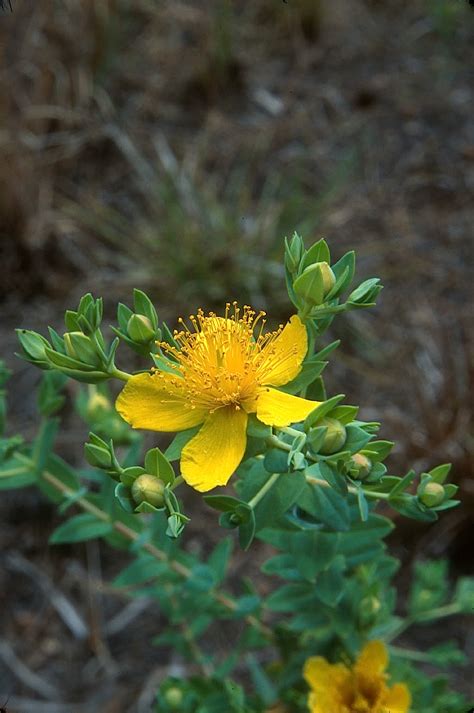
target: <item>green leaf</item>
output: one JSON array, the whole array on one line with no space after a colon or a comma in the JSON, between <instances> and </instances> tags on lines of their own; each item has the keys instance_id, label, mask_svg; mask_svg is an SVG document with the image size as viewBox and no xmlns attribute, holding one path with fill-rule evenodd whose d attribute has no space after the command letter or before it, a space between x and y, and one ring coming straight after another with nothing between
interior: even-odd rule
<instances>
[{"instance_id":1,"label":"green leaf","mask_svg":"<svg viewBox=\"0 0 474 713\"><path fill-rule=\"evenodd\" d=\"M49 342L41 335L33 331L24 329L17 329L16 332L21 345L26 355L32 359L41 362L45 361L45 349L50 347Z\"/></svg>"},{"instance_id":2,"label":"green leaf","mask_svg":"<svg viewBox=\"0 0 474 713\"><path fill-rule=\"evenodd\" d=\"M390 494L388 501L391 507L405 516L415 520L426 522L433 522L439 518L433 509L429 509L420 503L416 497L406 493L394 496Z\"/></svg>"},{"instance_id":3,"label":"green leaf","mask_svg":"<svg viewBox=\"0 0 474 713\"><path fill-rule=\"evenodd\" d=\"M346 478L338 471L336 467L333 467L323 461L310 466L304 471L307 476L318 478L322 478L337 492L343 496L347 495L348 490Z\"/></svg>"},{"instance_id":4,"label":"green leaf","mask_svg":"<svg viewBox=\"0 0 474 713\"><path fill-rule=\"evenodd\" d=\"M312 485L307 483L297 502L298 506L313 517L317 522L321 522L331 529L339 531L344 531L350 529L350 517L349 508L346 499L329 487L325 487L316 484Z\"/></svg>"},{"instance_id":5,"label":"green leaf","mask_svg":"<svg viewBox=\"0 0 474 713\"><path fill-rule=\"evenodd\" d=\"M58 419L49 419L42 422L40 429L33 445L32 458L37 474L39 474L44 470L45 466L53 447L59 424Z\"/></svg>"},{"instance_id":6,"label":"green leaf","mask_svg":"<svg viewBox=\"0 0 474 713\"><path fill-rule=\"evenodd\" d=\"M383 538L390 533L394 526L392 522L384 517L370 513L366 522L356 521L352 523L350 532L339 534L339 552L345 556L348 567L353 567L359 564L372 561L384 548Z\"/></svg>"},{"instance_id":7,"label":"green leaf","mask_svg":"<svg viewBox=\"0 0 474 713\"><path fill-rule=\"evenodd\" d=\"M314 357L309 357L303 364L300 372L297 377L290 382L281 387L281 390L287 393L293 394L297 394L316 380L324 369L328 362L318 360Z\"/></svg>"},{"instance_id":8,"label":"green leaf","mask_svg":"<svg viewBox=\"0 0 474 713\"><path fill-rule=\"evenodd\" d=\"M127 487L131 487L137 478L141 475L146 473L145 469L140 466L131 466L124 469L120 474L120 480L123 485Z\"/></svg>"},{"instance_id":9,"label":"green leaf","mask_svg":"<svg viewBox=\"0 0 474 713\"><path fill-rule=\"evenodd\" d=\"M454 599L459 605L462 611L467 614L472 614L474 611L474 577L463 577L458 580L455 592Z\"/></svg>"},{"instance_id":10,"label":"green leaf","mask_svg":"<svg viewBox=\"0 0 474 713\"><path fill-rule=\"evenodd\" d=\"M324 401L327 399L327 395L323 379L322 377L319 377L309 385L306 392L306 398L310 400L317 401Z\"/></svg>"},{"instance_id":11,"label":"green leaf","mask_svg":"<svg viewBox=\"0 0 474 713\"><path fill-rule=\"evenodd\" d=\"M341 344L341 340L335 340L325 347L314 354L314 359L321 361L325 361L328 356Z\"/></svg>"},{"instance_id":12,"label":"green leaf","mask_svg":"<svg viewBox=\"0 0 474 713\"><path fill-rule=\"evenodd\" d=\"M446 560L440 559L415 563L413 580L408 601L408 606L410 615L418 616L442 605L446 602L448 595L448 570Z\"/></svg>"},{"instance_id":13,"label":"green leaf","mask_svg":"<svg viewBox=\"0 0 474 713\"><path fill-rule=\"evenodd\" d=\"M231 496L219 495L210 495L206 496L203 496L203 500L212 508L221 512L235 512L237 505L243 505L247 507L249 506L242 501L236 498Z\"/></svg>"},{"instance_id":14,"label":"green leaf","mask_svg":"<svg viewBox=\"0 0 474 713\"><path fill-rule=\"evenodd\" d=\"M325 401L315 408L306 418L304 422L304 430L307 431L316 423L326 416L345 396L344 394L340 394L333 397Z\"/></svg>"},{"instance_id":15,"label":"green leaf","mask_svg":"<svg viewBox=\"0 0 474 713\"><path fill-rule=\"evenodd\" d=\"M255 534L255 527L256 527L254 511L249 508L250 516L247 521L243 522L239 527L239 543L241 547L245 552L249 547L254 538Z\"/></svg>"},{"instance_id":16,"label":"green leaf","mask_svg":"<svg viewBox=\"0 0 474 713\"><path fill-rule=\"evenodd\" d=\"M257 532L266 527L271 527L272 523L278 518L289 510L297 500L306 484L305 477L301 471L288 474L282 474L276 481L271 488L257 504L254 509Z\"/></svg>"},{"instance_id":17,"label":"green leaf","mask_svg":"<svg viewBox=\"0 0 474 713\"><path fill-rule=\"evenodd\" d=\"M157 446L146 453L145 460L145 471L150 474L158 477L166 484L172 484L175 478L175 474L173 468L165 456Z\"/></svg>"},{"instance_id":18,"label":"green leaf","mask_svg":"<svg viewBox=\"0 0 474 713\"><path fill-rule=\"evenodd\" d=\"M393 448L394 442L383 440L376 441L371 441L363 450L363 454L367 456L372 462L380 462L384 460L389 454Z\"/></svg>"},{"instance_id":19,"label":"green leaf","mask_svg":"<svg viewBox=\"0 0 474 713\"><path fill-rule=\"evenodd\" d=\"M258 420L255 414L250 414L248 418L247 431L247 435L254 438L261 439L265 439L271 435L272 431L271 427L265 424Z\"/></svg>"},{"instance_id":20,"label":"green leaf","mask_svg":"<svg viewBox=\"0 0 474 713\"><path fill-rule=\"evenodd\" d=\"M335 419L339 421L344 425L346 425L351 422L355 419L360 408L356 406L346 405L342 405L340 406L336 406L333 410L328 413L328 416Z\"/></svg>"},{"instance_id":21,"label":"green leaf","mask_svg":"<svg viewBox=\"0 0 474 713\"><path fill-rule=\"evenodd\" d=\"M310 581L315 581L317 574L327 567L333 560L338 550L340 534L321 532L316 530L296 531L285 531L267 528L259 532L259 538L291 556L295 568L300 572L301 576Z\"/></svg>"},{"instance_id":22,"label":"green leaf","mask_svg":"<svg viewBox=\"0 0 474 713\"><path fill-rule=\"evenodd\" d=\"M106 522L89 513L83 513L76 516L59 526L53 533L49 539L50 544L58 544L84 541L97 538L112 532L113 527L111 522Z\"/></svg>"},{"instance_id":23,"label":"green leaf","mask_svg":"<svg viewBox=\"0 0 474 713\"><path fill-rule=\"evenodd\" d=\"M369 510L368 504L362 488L359 483L356 487L357 487L357 501L360 515L362 522L366 522L368 518Z\"/></svg>"},{"instance_id":24,"label":"green leaf","mask_svg":"<svg viewBox=\"0 0 474 713\"><path fill-rule=\"evenodd\" d=\"M260 698L266 707L271 706L278 698L278 694L276 689L269 677L267 675L262 667L252 655L248 655L246 659L247 665L255 688Z\"/></svg>"},{"instance_id":25,"label":"green leaf","mask_svg":"<svg viewBox=\"0 0 474 713\"><path fill-rule=\"evenodd\" d=\"M433 664L444 668L452 666L461 666L467 664L468 660L465 654L460 649L456 641L446 641L438 645L430 648L426 652ZM467 713L465 710L461 713Z\"/></svg>"},{"instance_id":26,"label":"green leaf","mask_svg":"<svg viewBox=\"0 0 474 713\"><path fill-rule=\"evenodd\" d=\"M304 253L300 269L302 271L312 264L320 262L326 262L330 265L330 251L325 239L321 239L314 244Z\"/></svg>"},{"instance_id":27,"label":"green leaf","mask_svg":"<svg viewBox=\"0 0 474 713\"><path fill-rule=\"evenodd\" d=\"M294 560L292 556L287 554L279 554L266 561L261 567L261 571L265 574L278 576L281 578L289 580L296 580L300 578L294 564Z\"/></svg>"},{"instance_id":28,"label":"green leaf","mask_svg":"<svg viewBox=\"0 0 474 713\"><path fill-rule=\"evenodd\" d=\"M349 251L341 259L331 266L337 280L336 284L327 297L331 298L341 292L348 287L353 279L355 271L355 251Z\"/></svg>"},{"instance_id":29,"label":"green leaf","mask_svg":"<svg viewBox=\"0 0 474 713\"><path fill-rule=\"evenodd\" d=\"M48 360L53 367L61 369L64 369L81 372L96 372L96 366L85 363L82 362L65 354L57 352L49 348L45 348L45 354Z\"/></svg>"},{"instance_id":30,"label":"green leaf","mask_svg":"<svg viewBox=\"0 0 474 713\"><path fill-rule=\"evenodd\" d=\"M124 304L119 302L117 309L117 320L121 331L126 333L128 322L130 318L133 314L133 311Z\"/></svg>"},{"instance_id":31,"label":"green leaf","mask_svg":"<svg viewBox=\"0 0 474 713\"><path fill-rule=\"evenodd\" d=\"M24 460L20 460L13 456L12 458L1 464L0 471L0 490L6 490L20 488L28 486L36 482L37 478L34 468L29 466Z\"/></svg>"},{"instance_id":32,"label":"green leaf","mask_svg":"<svg viewBox=\"0 0 474 713\"><path fill-rule=\"evenodd\" d=\"M72 310L66 310L64 318L66 328L68 332L75 331L80 331L80 326L77 317L78 317L78 313Z\"/></svg>"},{"instance_id":33,"label":"green leaf","mask_svg":"<svg viewBox=\"0 0 474 713\"><path fill-rule=\"evenodd\" d=\"M226 537L220 541L209 556L207 564L213 570L214 574L215 582L218 583L224 580L230 558L233 548L233 543L231 537Z\"/></svg>"},{"instance_id":34,"label":"green leaf","mask_svg":"<svg viewBox=\"0 0 474 713\"><path fill-rule=\"evenodd\" d=\"M442 464L430 470L428 474L431 475L432 480L440 484L443 484L448 476L452 466L451 464Z\"/></svg>"},{"instance_id":35,"label":"green leaf","mask_svg":"<svg viewBox=\"0 0 474 713\"><path fill-rule=\"evenodd\" d=\"M265 454L263 463L265 468L268 473L287 473L289 469L288 462L288 452L275 448L270 448Z\"/></svg>"},{"instance_id":36,"label":"green leaf","mask_svg":"<svg viewBox=\"0 0 474 713\"><path fill-rule=\"evenodd\" d=\"M118 483L115 488L115 495L119 501L121 505L126 512L133 513L135 509L136 504L132 497L129 489L122 483Z\"/></svg>"},{"instance_id":37,"label":"green leaf","mask_svg":"<svg viewBox=\"0 0 474 713\"><path fill-rule=\"evenodd\" d=\"M169 570L167 563L158 561L150 555L145 554L138 556L133 562L120 572L120 574L112 581L112 586L117 587L127 587L143 583L147 581L156 579L166 574Z\"/></svg>"},{"instance_id":38,"label":"green leaf","mask_svg":"<svg viewBox=\"0 0 474 713\"><path fill-rule=\"evenodd\" d=\"M183 448L197 433L202 426L198 426L178 433L174 438L171 443L165 451L164 456L170 461L174 461L179 459Z\"/></svg>"},{"instance_id":39,"label":"green leaf","mask_svg":"<svg viewBox=\"0 0 474 713\"><path fill-rule=\"evenodd\" d=\"M43 493L51 500L56 503L61 503L65 495L49 482L46 476L46 472L52 475L71 491L74 492L80 488L79 480L74 470L63 460L54 454L50 454L43 471L38 474L38 486Z\"/></svg>"},{"instance_id":40,"label":"green leaf","mask_svg":"<svg viewBox=\"0 0 474 713\"><path fill-rule=\"evenodd\" d=\"M134 297L134 304L135 312L143 315L147 317L151 322L154 329L156 330L158 326L158 319L156 311L149 297L142 291L138 289L134 289L133 293Z\"/></svg>"},{"instance_id":41,"label":"green leaf","mask_svg":"<svg viewBox=\"0 0 474 713\"><path fill-rule=\"evenodd\" d=\"M358 286L349 296L347 300L348 303L355 303L362 304L367 302L367 298L371 296L372 291L374 287L378 286L380 279L378 278L372 278L365 281Z\"/></svg>"},{"instance_id":42,"label":"green leaf","mask_svg":"<svg viewBox=\"0 0 474 713\"><path fill-rule=\"evenodd\" d=\"M363 429L353 424L346 425L346 440L344 444L344 450L353 453L359 452L361 450L368 444L372 437L372 434L368 433Z\"/></svg>"},{"instance_id":43,"label":"green leaf","mask_svg":"<svg viewBox=\"0 0 474 713\"><path fill-rule=\"evenodd\" d=\"M345 582L343 572L345 566L345 562L344 558L338 555L326 570L322 571L318 576L315 591L316 597L327 606L333 608L337 606L341 600L344 594L344 586Z\"/></svg>"},{"instance_id":44,"label":"green leaf","mask_svg":"<svg viewBox=\"0 0 474 713\"><path fill-rule=\"evenodd\" d=\"M312 583L302 582L284 585L272 593L266 600L266 606L272 611L280 612L293 611L305 608L315 599L315 590Z\"/></svg>"}]
</instances>

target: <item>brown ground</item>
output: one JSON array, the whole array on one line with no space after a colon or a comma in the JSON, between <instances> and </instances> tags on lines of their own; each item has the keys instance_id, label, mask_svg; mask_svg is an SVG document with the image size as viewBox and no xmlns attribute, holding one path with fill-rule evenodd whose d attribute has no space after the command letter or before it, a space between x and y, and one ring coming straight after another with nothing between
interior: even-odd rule
<instances>
[{"instance_id":1,"label":"brown ground","mask_svg":"<svg viewBox=\"0 0 474 713\"><path fill-rule=\"evenodd\" d=\"M452 460L464 505L429 527L399 518L391 546L405 561L402 592L412 560L422 557L449 557L453 577L472 572L473 442L469 434L472 381L472 251L468 240L473 217L474 157L473 88L474 12L464 0L334 0L331 4L308 0L268 0L153 3L146 0L12 1L13 13L0 14L0 259L1 339L3 356L12 367L10 429L30 436L36 424L31 390L39 373L14 358L14 327L60 327L63 312L88 290L104 295L110 319L117 299L127 302L133 285L148 290L166 320L234 297L270 311L279 320L289 315L281 271L282 237L299 228L308 242L325 234L337 258L349 248L357 249L359 277L380 276L386 287L376 310L340 318L332 332L344 342L327 371L328 391L346 392L349 403L363 403L362 417L383 421L382 435L399 443L390 463L394 473ZM59 517L33 490L2 495L0 595L1 604L0 693L12 694L9 709L26 713L147 711L148 693L169 668L169 657L147 645L149 625L112 619L128 605L106 586L118 568L110 551L96 545L48 549L47 539ZM70 417L60 442L60 451L73 462L78 460L85 429ZM84 640L60 619L58 597L65 596L90 628ZM457 638L467 654L473 656L474 640L465 620L443 623L442 637ZM197 513L188 536L200 547L214 536L202 533ZM417 642L438 641L439 632L430 631ZM452 685L464 685L460 674Z\"/></svg>"}]
</instances>

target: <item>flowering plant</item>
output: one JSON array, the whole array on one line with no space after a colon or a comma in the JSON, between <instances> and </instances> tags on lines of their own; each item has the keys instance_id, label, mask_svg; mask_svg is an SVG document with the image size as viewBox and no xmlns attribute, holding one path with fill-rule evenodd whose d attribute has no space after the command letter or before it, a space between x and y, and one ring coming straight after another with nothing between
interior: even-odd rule
<instances>
[{"instance_id":1,"label":"flowering plant","mask_svg":"<svg viewBox=\"0 0 474 713\"><path fill-rule=\"evenodd\" d=\"M394 443L376 438L380 423L360 421L357 407L343 403L344 395L327 395L321 374L338 342L321 345L322 336L339 313L373 306L381 287L377 279L368 279L346 295L354 278L355 258L352 251L333 264L324 239L306 249L297 233L285 245L285 270L288 293L296 311L285 325L269 331L264 313L229 302L221 315L199 311L174 332L159 318L148 296L136 289L133 309L119 304L113 342L102 331L102 300L85 294L76 311L66 311L64 336L49 328L49 339L27 329L18 330L22 357L45 371L39 395L41 426L33 444L5 437L0 451L0 487L16 488L36 483L51 500L82 511L69 517L51 536L51 543L76 542L98 537L130 555L114 585L158 601L170 624L155 640L189 661L189 676L163 680L156 695L156 711L193 713L310 711L316 713L458 713L466 701L447 688L446 679L413 671L412 660L443 667L463 662L457 647L443 643L427 651L413 651L394 643L408 627L473 610L474 579L463 578L449 598L443 562L425 562L416 570L406 615L396 614L396 592L393 582L399 562L387 553L384 539L393 528L386 506L404 516L429 523L455 504L456 486L447 483L450 465L439 465L418 476L411 469L403 476L390 475L384 462ZM188 519L183 503L183 491L187 503L210 521L215 510L224 531L236 531L239 548L250 552L255 539L266 544L261 552L272 554L260 567L265 584L232 580L231 556L236 547L233 536L222 537L206 560L195 555L181 542ZM84 449L88 467L77 472L52 451L67 378L88 384L78 396L77 409L92 429ZM130 374L116 366L116 352L120 342L134 350L143 360L140 370ZM155 446L143 454L142 430L177 433L164 451ZM211 650L212 633L218 623L233 641L224 656ZM123 382L114 407L106 381Z\"/></svg>"}]
</instances>

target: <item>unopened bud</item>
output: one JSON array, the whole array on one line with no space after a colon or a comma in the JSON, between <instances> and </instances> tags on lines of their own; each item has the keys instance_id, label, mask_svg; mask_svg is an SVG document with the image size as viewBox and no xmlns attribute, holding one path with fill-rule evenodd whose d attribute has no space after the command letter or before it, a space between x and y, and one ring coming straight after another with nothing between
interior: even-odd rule
<instances>
[{"instance_id":1,"label":"unopened bud","mask_svg":"<svg viewBox=\"0 0 474 713\"><path fill-rule=\"evenodd\" d=\"M146 473L139 476L133 483L131 487L131 490L133 498L138 505L144 502L146 502L155 507L160 507L164 505L164 495L165 485L162 480L152 475Z\"/></svg>"},{"instance_id":2,"label":"unopened bud","mask_svg":"<svg viewBox=\"0 0 474 713\"><path fill-rule=\"evenodd\" d=\"M67 355L72 358L87 364L94 366L99 366L101 362L94 346L89 337L81 332L68 332L64 334L64 342Z\"/></svg>"},{"instance_id":3,"label":"unopened bud","mask_svg":"<svg viewBox=\"0 0 474 713\"><path fill-rule=\"evenodd\" d=\"M323 277L323 287L324 295L327 295L336 283L336 279L335 275L333 271L327 262L319 262L314 265L320 269Z\"/></svg>"},{"instance_id":4,"label":"unopened bud","mask_svg":"<svg viewBox=\"0 0 474 713\"><path fill-rule=\"evenodd\" d=\"M360 453L356 453L351 457L350 464L350 471L353 478L357 480L363 480L369 475L372 465L371 461L364 455Z\"/></svg>"},{"instance_id":5,"label":"unopened bud","mask_svg":"<svg viewBox=\"0 0 474 713\"><path fill-rule=\"evenodd\" d=\"M434 482L428 482L424 487L420 488L421 492L418 493L419 499L425 506L430 507L435 507L441 504L445 498L445 492L444 488L441 484Z\"/></svg>"},{"instance_id":6,"label":"unopened bud","mask_svg":"<svg viewBox=\"0 0 474 713\"><path fill-rule=\"evenodd\" d=\"M327 427L327 429L322 446L320 447L319 452L324 455L330 455L341 450L346 440L346 430L343 424L336 419L330 418L325 418L317 425Z\"/></svg>"},{"instance_id":7,"label":"unopened bud","mask_svg":"<svg viewBox=\"0 0 474 713\"><path fill-rule=\"evenodd\" d=\"M175 687L170 687L164 695L164 698L169 707L173 710L178 710L183 702L183 693L179 688Z\"/></svg>"},{"instance_id":8,"label":"unopened bud","mask_svg":"<svg viewBox=\"0 0 474 713\"><path fill-rule=\"evenodd\" d=\"M381 608L381 602L377 597L373 596L367 596L362 599L359 606L359 619L360 623L364 626L370 625L374 623Z\"/></svg>"},{"instance_id":9,"label":"unopened bud","mask_svg":"<svg viewBox=\"0 0 474 713\"><path fill-rule=\"evenodd\" d=\"M86 443L84 447L85 456L88 463L94 467L104 469L108 469L112 467L112 458L109 450L104 447L99 446L92 443Z\"/></svg>"},{"instance_id":10,"label":"unopened bud","mask_svg":"<svg viewBox=\"0 0 474 713\"><path fill-rule=\"evenodd\" d=\"M336 278L331 268L327 262L318 262L307 267L299 277L294 281L293 286L295 293L307 303L315 305L319 305L323 303L325 297L330 291L336 282Z\"/></svg>"},{"instance_id":11,"label":"unopened bud","mask_svg":"<svg viewBox=\"0 0 474 713\"><path fill-rule=\"evenodd\" d=\"M134 341L140 343L146 343L152 340L155 336L155 331L149 318L141 314L132 314L127 325L127 331L130 338Z\"/></svg>"}]
</instances>

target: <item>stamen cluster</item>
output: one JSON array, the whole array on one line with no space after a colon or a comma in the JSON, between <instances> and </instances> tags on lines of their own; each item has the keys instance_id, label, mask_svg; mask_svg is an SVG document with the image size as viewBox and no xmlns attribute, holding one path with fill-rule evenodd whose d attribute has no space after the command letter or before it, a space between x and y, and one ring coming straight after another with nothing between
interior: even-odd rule
<instances>
[{"instance_id":1,"label":"stamen cluster","mask_svg":"<svg viewBox=\"0 0 474 713\"><path fill-rule=\"evenodd\" d=\"M257 313L249 306L239 307L235 302L227 304L223 318L211 311L207 316L201 309L189 318L193 329L189 329L181 317L182 330L176 330L173 335L178 347L163 342L159 344L164 354L170 358L170 365L184 381L180 388L185 388L191 408L204 407L212 411L223 406L233 405L237 409L257 396L258 389L266 382L266 376L278 363L295 357L296 347L283 356L273 348L273 343L284 327L264 334L265 312L261 311Z\"/></svg>"}]
</instances>

